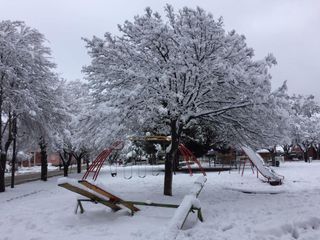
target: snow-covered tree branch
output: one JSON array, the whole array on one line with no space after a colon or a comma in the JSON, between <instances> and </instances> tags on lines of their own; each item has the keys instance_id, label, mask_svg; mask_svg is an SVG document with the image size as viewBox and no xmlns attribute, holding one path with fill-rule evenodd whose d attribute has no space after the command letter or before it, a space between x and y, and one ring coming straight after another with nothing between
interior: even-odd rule
<instances>
[{"instance_id":1,"label":"snow-covered tree branch","mask_svg":"<svg viewBox=\"0 0 320 240\"><path fill-rule=\"evenodd\" d=\"M270 113L277 114L270 110L271 99L271 77L267 70L277 62L271 54L262 60L253 60L253 49L247 46L243 35L239 35L235 31L227 32L223 29L223 23L222 18L215 20L212 15L199 8L193 9L185 7L176 13L171 6L165 6L166 20L148 7L144 15L135 17L133 22L128 21L119 26L120 36L114 36L106 32L104 40L96 37L85 39L89 54L92 60L91 65L84 67L83 71L87 74L94 100L98 107L110 110L108 114L112 117L116 113L121 121L116 122L127 127L127 131L135 131L137 127L155 122L161 125L166 125L172 137L172 145L170 155L166 163L165 194L172 195L171 184L172 179L171 166L176 154L181 135L189 126L192 120L203 118L218 124L223 128L231 128L231 132L236 135L243 134L247 135L260 134L262 138L270 136L267 128L256 133L252 128L252 123L260 117L267 117L263 120L273 121Z\"/></svg>"}]
</instances>

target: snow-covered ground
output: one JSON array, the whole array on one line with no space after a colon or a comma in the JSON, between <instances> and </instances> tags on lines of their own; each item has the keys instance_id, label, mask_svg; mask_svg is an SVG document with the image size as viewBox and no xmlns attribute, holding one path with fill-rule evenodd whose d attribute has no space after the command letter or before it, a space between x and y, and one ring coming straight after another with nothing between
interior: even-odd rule
<instances>
[{"instance_id":1,"label":"snow-covered ground","mask_svg":"<svg viewBox=\"0 0 320 240\"><path fill-rule=\"evenodd\" d=\"M30 167L20 167L16 170L15 175L19 175L33 173L41 172L41 166L34 166ZM48 171L58 170L60 168L52 165L50 162L48 165ZM7 172L6 171L5 176L11 176L11 170ZM10 167L7 167L7 169L10 169ZM74 169L74 166L73 167Z\"/></svg>"},{"instance_id":2,"label":"snow-covered ground","mask_svg":"<svg viewBox=\"0 0 320 240\"><path fill-rule=\"evenodd\" d=\"M177 239L195 239L199 240L220 239L251 239L268 240L301 239L316 240L320 239L320 162L316 161L311 163L299 162L285 163L275 170L286 177L283 186L271 186L258 180L248 168L243 177L235 171L218 173L212 172L208 174L208 179L204 188L199 197L205 221L204 223L197 222L197 218L193 215L189 218L185 229L178 234ZM141 210L131 217L125 209L114 213L102 206L84 202L85 214L74 215L76 194L57 186L57 176L45 182L38 181L19 185L14 189L8 188L6 192L0 194L0 240L62 240L117 239L126 240L163 239L169 223L174 213L175 209L140 206ZM108 167L100 174L99 181L103 182L111 191L128 200L149 200L155 202L180 203L185 195L189 193L196 178L197 174L192 177L186 174L179 174L174 176L174 197L167 197L162 195L163 181L163 175L153 176L149 172L145 178L139 178L135 170L130 180L125 180L119 168L118 177L111 178ZM71 177L80 179L81 175L72 174ZM244 192L255 192L253 195Z\"/></svg>"}]
</instances>

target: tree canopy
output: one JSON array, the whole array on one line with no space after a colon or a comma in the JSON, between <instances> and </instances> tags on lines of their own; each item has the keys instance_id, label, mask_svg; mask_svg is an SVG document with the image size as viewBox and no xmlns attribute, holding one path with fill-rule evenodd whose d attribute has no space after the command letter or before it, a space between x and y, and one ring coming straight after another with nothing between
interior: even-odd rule
<instances>
[{"instance_id":1,"label":"tree canopy","mask_svg":"<svg viewBox=\"0 0 320 240\"><path fill-rule=\"evenodd\" d=\"M130 131L136 131L143 128L158 129L165 129L172 137L172 156L175 155L181 134L193 125L206 121L213 125L222 134L235 137L239 140L246 143L255 144L275 138L282 115L278 110L277 93L271 93L271 78L268 69L277 62L271 54L261 60L254 60L254 50L247 46L244 36L238 34L234 31L226 32L223 27L222 18L216 19L210 14L199 8L193 9L186 7L176 13L169 4L165 8L165 19L148 7L144 15L135 17L133 22L127 21L119 27L120 34L116 37L107 32L103 40L94 36L91 40L85 39L89 54L92 59L91 64L83 69L89 82L95 103L101 108L108 109L108 116L113 116L117 115L118 123ZM117 119L110 117L110 122Z\"/></svg>"}]
</instances>

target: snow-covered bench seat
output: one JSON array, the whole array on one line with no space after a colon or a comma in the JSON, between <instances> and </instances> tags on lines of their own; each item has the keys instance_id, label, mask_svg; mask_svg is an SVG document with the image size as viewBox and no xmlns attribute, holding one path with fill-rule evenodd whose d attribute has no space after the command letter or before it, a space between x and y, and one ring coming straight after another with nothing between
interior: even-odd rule
<instances>
[{"instance_id":1,"label":"snow-covered bench seat","mask_svg":"<svg viewBox=\"0 0 320 240\"><path fill-rule=\"evenodd\" d=\"M206 181L207 181L206 177L202 176L199 176L194 183L192 188L189 194L184 197L183 200L177 209L169 224L168 230L166 234L165 239L175 239L178 234L180 229L182 229L191 211L192 212L197 211L197 216L200 221L203 222L203 216L202 216L200 200L199 201L198 197L203 188Z\"/></svg>"}]
</instances>

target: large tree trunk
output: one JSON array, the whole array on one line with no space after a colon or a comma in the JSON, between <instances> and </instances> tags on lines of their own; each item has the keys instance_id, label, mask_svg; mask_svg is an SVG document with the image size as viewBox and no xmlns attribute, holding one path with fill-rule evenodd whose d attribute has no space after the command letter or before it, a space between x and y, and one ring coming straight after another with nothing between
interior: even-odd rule
<instances>
[{"instance_id":1,"label":"large tree trunk","mask_svg":"<svg viewBox=\"0 0 320 240\"><path fill-rule=\"evenodd\" d=\"M316 149L316 159L319 160L320 154L320 144L317 144L315 145Z\"/></svg>"},{"instance_id":2,"label":"large tree trunk","mask_svg":"<svg viewBox=\"0 0 320 240\"><path fill-rule=\"evenodd\" d=\"M11 177L11 188L14 188L15 177L15 173L16 157L16 146L17 128L17 118L16 114L13 114L12 132L13 140L12 156L12 160Z\"/></svg>"},{"instance_id":3,"label":"large tree trunk","mask_svg":"<svg viewBox=\"0 0 320 240\"><path fill-rule=\"evenodd\" d=\"M43 181L47 181L48 170L47 153L47 145L43 137L41 137L39 143L40 150L41 162L41 180Z\"/></svg>"},{"instance_id":4,"label":"large tree trunk","mask_svg":"<svg viewBox=\"0 0 320 240\"><path fill-rule=\"evenodd\" d=\"M77 173L81 173L82 168L81 167L81 162L83 154L81 152L79 155L75 154L73 155L76 160L77 166Z\"/></svg>"},{"instance_id":5,"label":"large tree trunk","mask_svg":"<svg viewBox=\"0 0 320 240\"><path fill-rule=\"evenodd\" d=\"M4 176L6 168L7 154L10 146L13 140L12 131L12 117L10 112L9 111L7 123L8 123L8 138L5 144L4 145L4 153L1 146L1 158L0 171L2 172L1 175L2 175L0 178L0 192L4 192L5 190L5 176ZM2 145L2 137L3 139L2 131L1 134L1 143ZM0 122L0 126L2 123L3 122ZM1 110L0 112L1 114Z\"/></svg>"},{"instance_id":6,"label":"large tree trunk","mask_svg":"<svg viewBox=\"0 0 320 240\"><path fill-rule=\"evenodd\" d=\"M164 195L172 196L172 180L173 176L172 167L172 154L170 153L169 152L166 156L165 164L165 168L164 185Z\"/></svg>"},{"instance_id":7,"label":"large tree trunk","mask_svg":"<svg viewBox=\"0 0 320 240\"><path fill-rule=\"evenodd\" d=\"M67 164L63 164L64 168L63 167L64 173L64 177L68 177L68 173L69 169L68 171L69 167Z\"/></svg>"},{"instance_id":8,"label":"large tree trunk","mask_svg":"<svg viewBox=\"0 0 320 240\"><path fill-rule=\"evenodd\" d=\"M176 156L178 152L179 141L179 137L180 135L177 130L176 123L176 121L171 121L171 147L170 152L166 154L165 167L164 187L164 195L172 196L172 189L173 171L173 164Z\"/></svg>"},{"instance_id":9,"label":"large tree trunk","mask_svg":"<svg viewBox=\"0 0 320 240\"><path fill-rule=\"evenodd\" d=\"M2 114L3 96L3 87L4 73L1 74L0 83L0 192L4 192L5 190L5 178L6 160L6 156L4 152L3 151L2 138L3 140L2 129Z\"/></svg>"},{"instance_id":10,"label":"large tree trunk","mask_svg":"<svg viewBox=\"0 0 320 240\"><path fill-rule=\"evenodd\" d=\"M87 172L89 169L89 154L86 153L84 159L85 157L86 167Z\"/></svg>"},{"instance_id":11,"label":"large tree trunk","mask_svg":"<svg viewBox=\"0 0 320 240\"><path fill-rule=\"evenodd\" d=\"M69 167L70 166L73 155L73 153L69 153L65 151L64 150L64 154L59 153L63 166L64 173L64 177L68 177Z\"/></svg>"},{"instance_id":12,"label":"large tree trunk","mask_svg":"<svg viewBox=\"0 0 320 240\"><path fill-rule=\"evenodd\" d=\"M303 153L304 157L304 161L307 162L308 162L308 151L306 150L305 149Z\"/></svg>"},{"instance_id":13,"label":"large tree trunk","mask_svg":"<svg viewBox=\"0 0 320 240\"><path fill-rule=\"evenodd\" d=\"M303 151L303 158L306 163L308 160L308 152L309 144L306 140L306 142L302 142L303 149L302 147L300 147Z\"/></svg>"},{"instance_id":14,"label":"large tree trunk","mask_svg":"<svg viewBox=\"0 0 320 240\"><path fill-rule=\"evenodd\" d=\"M77 168L77 173L81 173L82 169L82 164L81 160L84 159L84 158L86 154L84 150L80 150L80 153L78 154L74 152L73 155L73 156L76 160Z\"/></svg>"},{"instance_id":15,"label":"large tree trunk","mask_svg":"<svg viewBox=\"0 0 320 240\"><path fill-rule=\"evenodd\" d=\"M4 192L5 190L5 172L6 160L6 156L3 154L2 149L3 151L2 144L2 81L4 77L3 74L1 78L0 89L0 192Z\"/></svg>"},{"instance_id":16,"label":"large tree trunk","mask_svg":"<svg viewBox=\"0 0 320 240\"><path fill-rule=\"evenodd\" d=\"M81 160L82 158L81 157L75 160L77 160L77 173L81 173L81 169L82 171L81 166Z\"/></svg>"},{"instance_id":17,"label":"large tree trunk","mask_svg":"<svg viewBox=\"0 0 320 240\"><path fill-rule=\"evenodd\" d=\"M173 167L174 173L176 173L177 169L178 171L179 165L179 151L177 151L176 155L175 153L173 164L174 162Z\"/></svg>"},{"instance_id":18,"label":"large tree trunk","mask_svg":"<svg viewBox=\"0 0 320 240\"><path fill-rule=\"evenodd\" d=\"M290 155L289 152L292 145L285 144L283 145L284 155L284 160L286 161L290 159Z\"/></svg>"},{"instance_id":19,"label":"large tree trunk","mask_svg":"<svg viewBox=\"0 0 320 240\"><path fill-rule=\"evenodd\" d=\"M6 155L5 153L1 153L0 160L0 192L4 192L5 190L5 177L6 161Z\"/></svg>"},{"instance_id":20,"label":"large tree trunk","mask_svg":"<svg viewBox=\"0 0 320 240\"><path fill-rule=\"evenodd\" d=\"M41 180L46 181L47 181L48 171L48 167L47 154L46 150L41 150L41 176Z\"/></svg>"}]
</instances>

